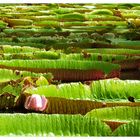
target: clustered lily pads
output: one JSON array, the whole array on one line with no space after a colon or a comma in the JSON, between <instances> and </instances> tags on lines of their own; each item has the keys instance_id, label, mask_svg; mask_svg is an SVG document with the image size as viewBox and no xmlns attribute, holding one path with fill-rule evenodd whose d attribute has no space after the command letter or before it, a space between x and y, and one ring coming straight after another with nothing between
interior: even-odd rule
<instances>
[{"instance_id":1,"label":"clustered lily pads","mask_svg":"<svg viewBox=\"0 0 140 140\"><path fill-rule=\"evenodd\" d=\"M0 4L0 21L0 136L140 136L140 4L29 4Z\"/></svg>"}]
</instances>

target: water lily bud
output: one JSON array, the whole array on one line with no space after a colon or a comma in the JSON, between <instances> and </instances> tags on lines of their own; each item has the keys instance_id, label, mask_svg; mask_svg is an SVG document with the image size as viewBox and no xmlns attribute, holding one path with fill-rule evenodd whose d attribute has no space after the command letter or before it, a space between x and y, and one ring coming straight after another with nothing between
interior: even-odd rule
<instances>
[{"instance_id":1,"label":"water lily bud","mask_svg":"<svg viewBox=\"0 0 140 140\"><path fill-rule=\"evenodd\" d=\"M37 94L33 94L33 95L27 97L25 102L24 107L28 110L40 111L44 111L47 107L48 101L45 96L41 96Z\"/></svg>"}]
</instances>

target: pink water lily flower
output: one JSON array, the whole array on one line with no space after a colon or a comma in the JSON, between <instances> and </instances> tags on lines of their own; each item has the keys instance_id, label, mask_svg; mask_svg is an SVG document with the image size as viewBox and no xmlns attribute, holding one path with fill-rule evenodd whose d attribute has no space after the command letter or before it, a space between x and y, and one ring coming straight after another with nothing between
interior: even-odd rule
<instances>
[{"instance_id":1,"label":"pink water lily flower","mask_svg":"<svg viewBox=\"0 0 140 140\"><path fill-rule=\"evenodd\" d=\"M33 95L27 97L26 101L25 102L24 107L28 110L40 111L44 111L47 107L48 103L48 101L45 96L41 96L37 94L33 94Z\"/></svg>"}]
</instances>

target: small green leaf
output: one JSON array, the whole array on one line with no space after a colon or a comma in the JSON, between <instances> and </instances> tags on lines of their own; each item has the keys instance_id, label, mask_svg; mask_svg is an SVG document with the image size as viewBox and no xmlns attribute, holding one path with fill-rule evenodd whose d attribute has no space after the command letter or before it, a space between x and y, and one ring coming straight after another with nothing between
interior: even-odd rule
<instances>
[{"instance_id":1,"label":"small green leaf","mask_svg":"<svg viewBox=\"0 0 140 140\"><path fill-rule=\"evenodd\" d=\"M42 76L40 77L39 78L36 82L37 87L38 86L42 86L47 85L49 84L46 78Z\"/></svg>"}]
</instances>

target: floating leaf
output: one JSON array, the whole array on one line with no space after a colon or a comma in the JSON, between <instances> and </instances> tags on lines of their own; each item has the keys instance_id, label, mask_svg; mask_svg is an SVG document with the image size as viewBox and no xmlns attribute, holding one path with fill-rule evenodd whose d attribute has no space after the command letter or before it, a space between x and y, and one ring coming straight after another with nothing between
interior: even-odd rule
<instances>
[{"instance_id":1,"label":"floating leaf","mask_svg":"<svg viewBox=\"0 0 140 140\"><path fill-rule=\"evenodd\" d=\"M131 121L130 123L122 125L115 130L112 135L115 136L140 136L140 120L133 120L135 121Z\"/></svg>"},{"instance_id":2,"label":"floating leaf","mask_svg":"<svg viewBox=\"0 0 140 140\"><path fill-rule=\"evenodd\" d=\"M109 136L111 133L111 131L109 127L105 124L99 120L95 119L92 119L80 116L81 115L50 115L30 114L18 114L10 115L1 114L0 117L0 135L5 136L11 136L9 135L18 136Z\"/></svg>"}]
</instances>

